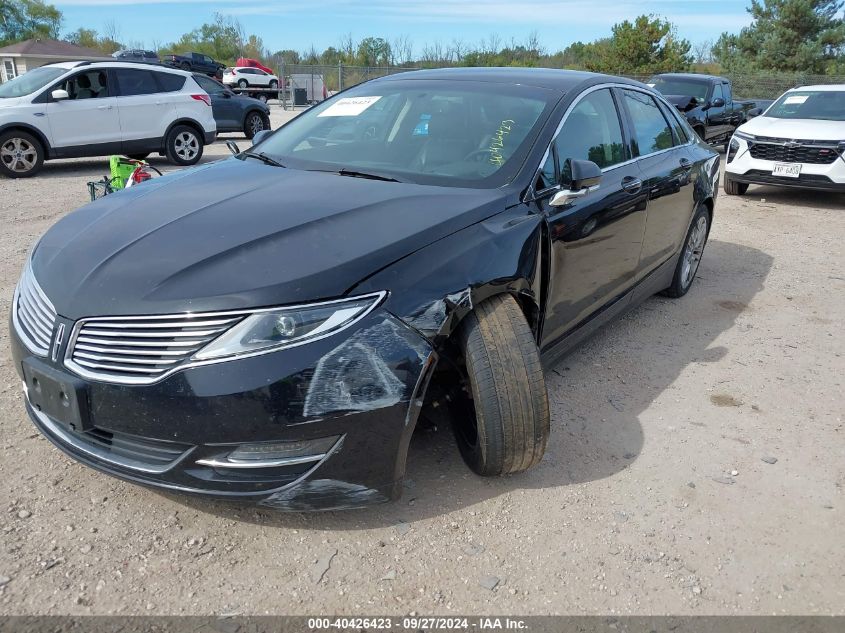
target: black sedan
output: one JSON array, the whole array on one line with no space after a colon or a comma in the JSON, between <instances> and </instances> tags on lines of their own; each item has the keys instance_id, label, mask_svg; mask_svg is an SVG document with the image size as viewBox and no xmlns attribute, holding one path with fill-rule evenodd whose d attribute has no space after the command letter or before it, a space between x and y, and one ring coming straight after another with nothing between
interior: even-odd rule
<instances>
[{"instance_id":1,"label":"black sedan","mask_svg":"<svg viewBox=\"0 0 845 633\"><path fill-rule=\"evenodd\" d=\"M718 156L698 139L676 110L646 86L626 79L568 71L501 69L457 69L405 73L362 84L315 106L275 132L260 134L251 150L219 162L169 175L96 201L62 218L36 243L14 294L11 350L24 385L26 407L36 426L57 446L84 464L129 481L171 490L249 500L282 510L343 509L395 499L402 489L408 445L417 422L429 409L450 412L458 446L472 471L488 477L526 470L542 460L551 424L543 371L595 329L656 292L679 298L691 288L710 229L719 180Z\"/></svg>"},{"instance_id":2,"label":"black sedan","mask_svg":"<svg viewBox=\"0 0 845 633\"><path fill-rule=\"evenodd\" d=\"M243 132L248 139L252 139L258 132L271 129L270 116L270 110L266 103L251 97L236 94L225 86L217 81L202 74L194 73L193 76L202 89L209 94L218 133L235 132Z\"/></svg>"}]
</instances>

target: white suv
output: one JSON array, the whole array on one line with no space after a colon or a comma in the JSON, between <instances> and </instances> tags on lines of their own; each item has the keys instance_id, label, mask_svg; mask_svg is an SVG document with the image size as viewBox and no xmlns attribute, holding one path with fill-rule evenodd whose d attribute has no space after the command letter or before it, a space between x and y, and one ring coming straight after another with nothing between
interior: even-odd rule
<instances>
[{"instance_id":1,"label":"white suv","mask_svg":"<svg viewBox=\"0 0 845 633\"><path fill-rule=\"evenodd\" d=\"M62 62L36 68L0 86L0 174L15 178L33 176L47 159L122 154L141 159L156 151L178 165L193 165L201 158L204 146L216 140L216 126L209 96L187 72L150 65L114 62Z\"/></svg>"},{"instance_id":2,"label":"white suv","mask_svg":"<svg viewBox=\"0 0 845 633\"><path fill-rule=\"evenodd\" d=\"M223 75L223 83L230 86L236 86L240 88L255 87L267 87L271 90L276 90L280 84L277 76L270 74L258 68L250 67L234 67L232 68L226 68Z\"/></svg>"},{"instance_id":3,"label":"white suv","mask_svg":"<svg viewBox=\"0 0 845 633\"><path fill-rule=\"evenodd\" d=\"M761 116L752 119L738 128L728 146L724 190L729 195L744 195L750 184L760 184L840 192L845 192L845 85L799 87L786 92Z\"/></svg>"}]
</instances>

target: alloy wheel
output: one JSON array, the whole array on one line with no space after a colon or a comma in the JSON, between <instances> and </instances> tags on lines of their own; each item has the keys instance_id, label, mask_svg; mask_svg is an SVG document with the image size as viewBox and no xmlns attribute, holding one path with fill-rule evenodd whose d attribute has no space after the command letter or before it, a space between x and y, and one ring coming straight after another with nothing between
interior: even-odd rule
<instances>
[{"instance_id":1,"label":"alloy wheel","mask_svg":"<svg viewBox=\"0 0 845 633\"><path fill-rule=\"evenodd\" d=\"M262 119L258 114L252 114L248 122L249 130L253 136L259 132L263 130L264 127Z\"/></svg>"},{"instance_id":2,"label":"alloy wheel","mask_svg":"<svg viewBox=\"0 0 845 633\"><path fill-rule=\"evenodd\" d=\"M36 148L29 142L26 139L14 137L7 140L0 149L0 161L11 171L18 173L26 173L33 169L37 163L38 157Z\"/></svg>"},{"instance_id":3,"label":"alloy wheel","mask_svg":"<svg viewBox=\"0 0 845 633\"><path fill-rule=\"evenodd\" d=\"M699 266L706 240L707 234L708 222L706 216L702 215L698 220L690 233L683 255L683 266L681 276L681 280L683 288L687 288L692 282Z\"/></svg>"},{"instance_id":4,"label":"alloy wheel","mask_svg":"<svg viewBox=\"0 0 845 633\"><path fill-rule=\"evenodd\" d=\"M196 157L199 151L199 141L195 135L187 131L183 131L177 135L174 141L174 153L183 160L190 161Z\"/></svg>"}]
</instances>

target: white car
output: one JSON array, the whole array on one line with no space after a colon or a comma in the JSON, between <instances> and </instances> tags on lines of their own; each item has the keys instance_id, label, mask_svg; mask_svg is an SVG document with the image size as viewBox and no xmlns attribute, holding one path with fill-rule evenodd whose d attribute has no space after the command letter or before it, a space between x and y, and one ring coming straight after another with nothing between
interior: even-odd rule
<instances>
[{"instance_id":1,"label":"white car","mask_svg":"<svg viewBox=\"0 0 845 633\"><path fill-rule=\"evenodd\" d=\"M223 83L230 86L242 88L255 87L265 87L274 90L278 89L279 83L278 77L272 74L266 72L258 68L250 67L231 67L225 69L223 76Z\"/></svg>"},{"instance_id":2,"label":"white car","mask_svg":"<svg viewBox=\"0 0 845 633\"><path fill-rule=\"evenodd\" d=\"M752 119L738 128L731 141L727 152L724 185L727 195L744 195L750 184L757 184L845 192L845 84L796 88L785 93L760 116Z\"/></svg>"},{"instance_id":3,"label":"white car","mask_svg":"<svg viewBox=\"0 0 845 633\"><path fill-rule=\"evenodd\" d=\"M156 151L178 165L193 165L201 158L204 146L216 140L216 126L210 98L188 72L134 62L57 62L37 68L0 85L0 174L15 178L32 176L40 170L45 159L122 154L138 159Z\"/></svg>"}]
</instances>

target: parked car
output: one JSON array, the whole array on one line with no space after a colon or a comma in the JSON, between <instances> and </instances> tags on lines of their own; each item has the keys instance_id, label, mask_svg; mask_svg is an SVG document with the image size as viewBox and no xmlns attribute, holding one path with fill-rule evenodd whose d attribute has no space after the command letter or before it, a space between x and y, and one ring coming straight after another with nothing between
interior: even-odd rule
<instances>
[{"instance_id":1,"label":"parked car","mask_svg":"<svg viewBox=\"0 0 845 633\"><path fill-rule=\"evenodd\" d=\"M745 121L745 102L734 101L731 81L726 78L699 74L672 73L656 75L647 82L661 93L686 116L689 123L700 137L710 144L727 146L735 129Z\"/></svg>"},{"instance_id":2,"label":"parked car","mask_svg":"<svg viewBox=\"0 0 845 633\"><path fill-rule=\"evenodd\" d=\"M257 68L264 71L268 74L273 75L274 71L270 68L264 65L259 61L255 59L249 58L237 58L235 65L237 67L250 67Z\"/></svg>"},{"instance_id":3,"label":"parked car","mask_svg":"<svg viewBox=\"0 0 845 633\"><path fill-rule=\"evenodd\" d=\"M724 188L728 195L744 195L750 184L772 185L839 192L845 192L845 85L799 87L786 92L761 116L754 118L739 128L730 143L726 160Z\"/></svg>"},{"instance_id":4,"label":"parked car","mask_svg":"<svg viewBox=\"0 0 845 633\"><path fill-rule=\"evenodd\" d=\"M119 50L112 54L112 57L119 61L131 61L151 63L161 63L161 60L156 52L154 51L138 49L127 49L123 50Z\"/></svg>"},{"instance_id":5,"label":"parked car","mask_svg":"<svg viewBox=\"0 0 845 633\"><path fill-rule=\"evenodd\" d=\"M266 72L258 68L244 67L231 67L224 70L222 81L224 84L241 88L256 87L266 87L272 90L277 90L279 85L279 80L277 76Z\"/></svg>"},{"instance_id":6,"label":"parked car","mask_svg":"<svg viewBox=\"0 0 845 633\"><path fill-rule=\"evenodd\" d=\"M515 69L437 69L393 75L358 85L310 109L274 132L260 132L251 149L221 161L102 199L63 217L35 244L12 301L11 348L29 414L42 433L76 460L123 479L168 490L250 500L281 510L341 509L382 502L400 495L409 442L422 410L450 410L460 452L472 470L486 477L522 471L541 462L551 427L543 369L602 325L656 292L679 298L691 288L706 242L718 190L719 156L698 139L679 113L644 84L621 78L572 71Z\"/></svg>"},{"instance_id":7,"label":"parked car","mask_svg":"<svg viewBox=\"0 0 845 633\"><path fill-rule=\"evenodd\" d=\"M221 78L225 64L216 61L208 55L198 53L191 52L180 55L171 54L164 56L163 61L165 64L176 67L183 70L201 73L213 77Z\"/></svg>"},{"instance_id":8,"label":"parked car","mask_svg":"<svg viewBox=\"0 0 845 633\"><path fill-rule=\"evenodd\" d=\"M258 132L271 129L270 118L270 110L266 103L254 98L236 94L220 83L206 76L198 74L193 78L210 96L218 133L223 132L243 132L248 139L252 139Z\"/></svg>"},{"instance_id":9,"label":"parked car","mask_svg":"<svg viewBox=\"0 0 845 633\"><path fill-rule=\"evenodd\" d=\"M172 69L140 66L131 62L61 62L40 67L0 85L0 174L16 178L34 176L41 168L45 159L124 154L140 158L156 151L177 165L193 165L202 157L204 145L214 142L216 127L209 97L188 73Z\"/></svg>"}]
</instances>

